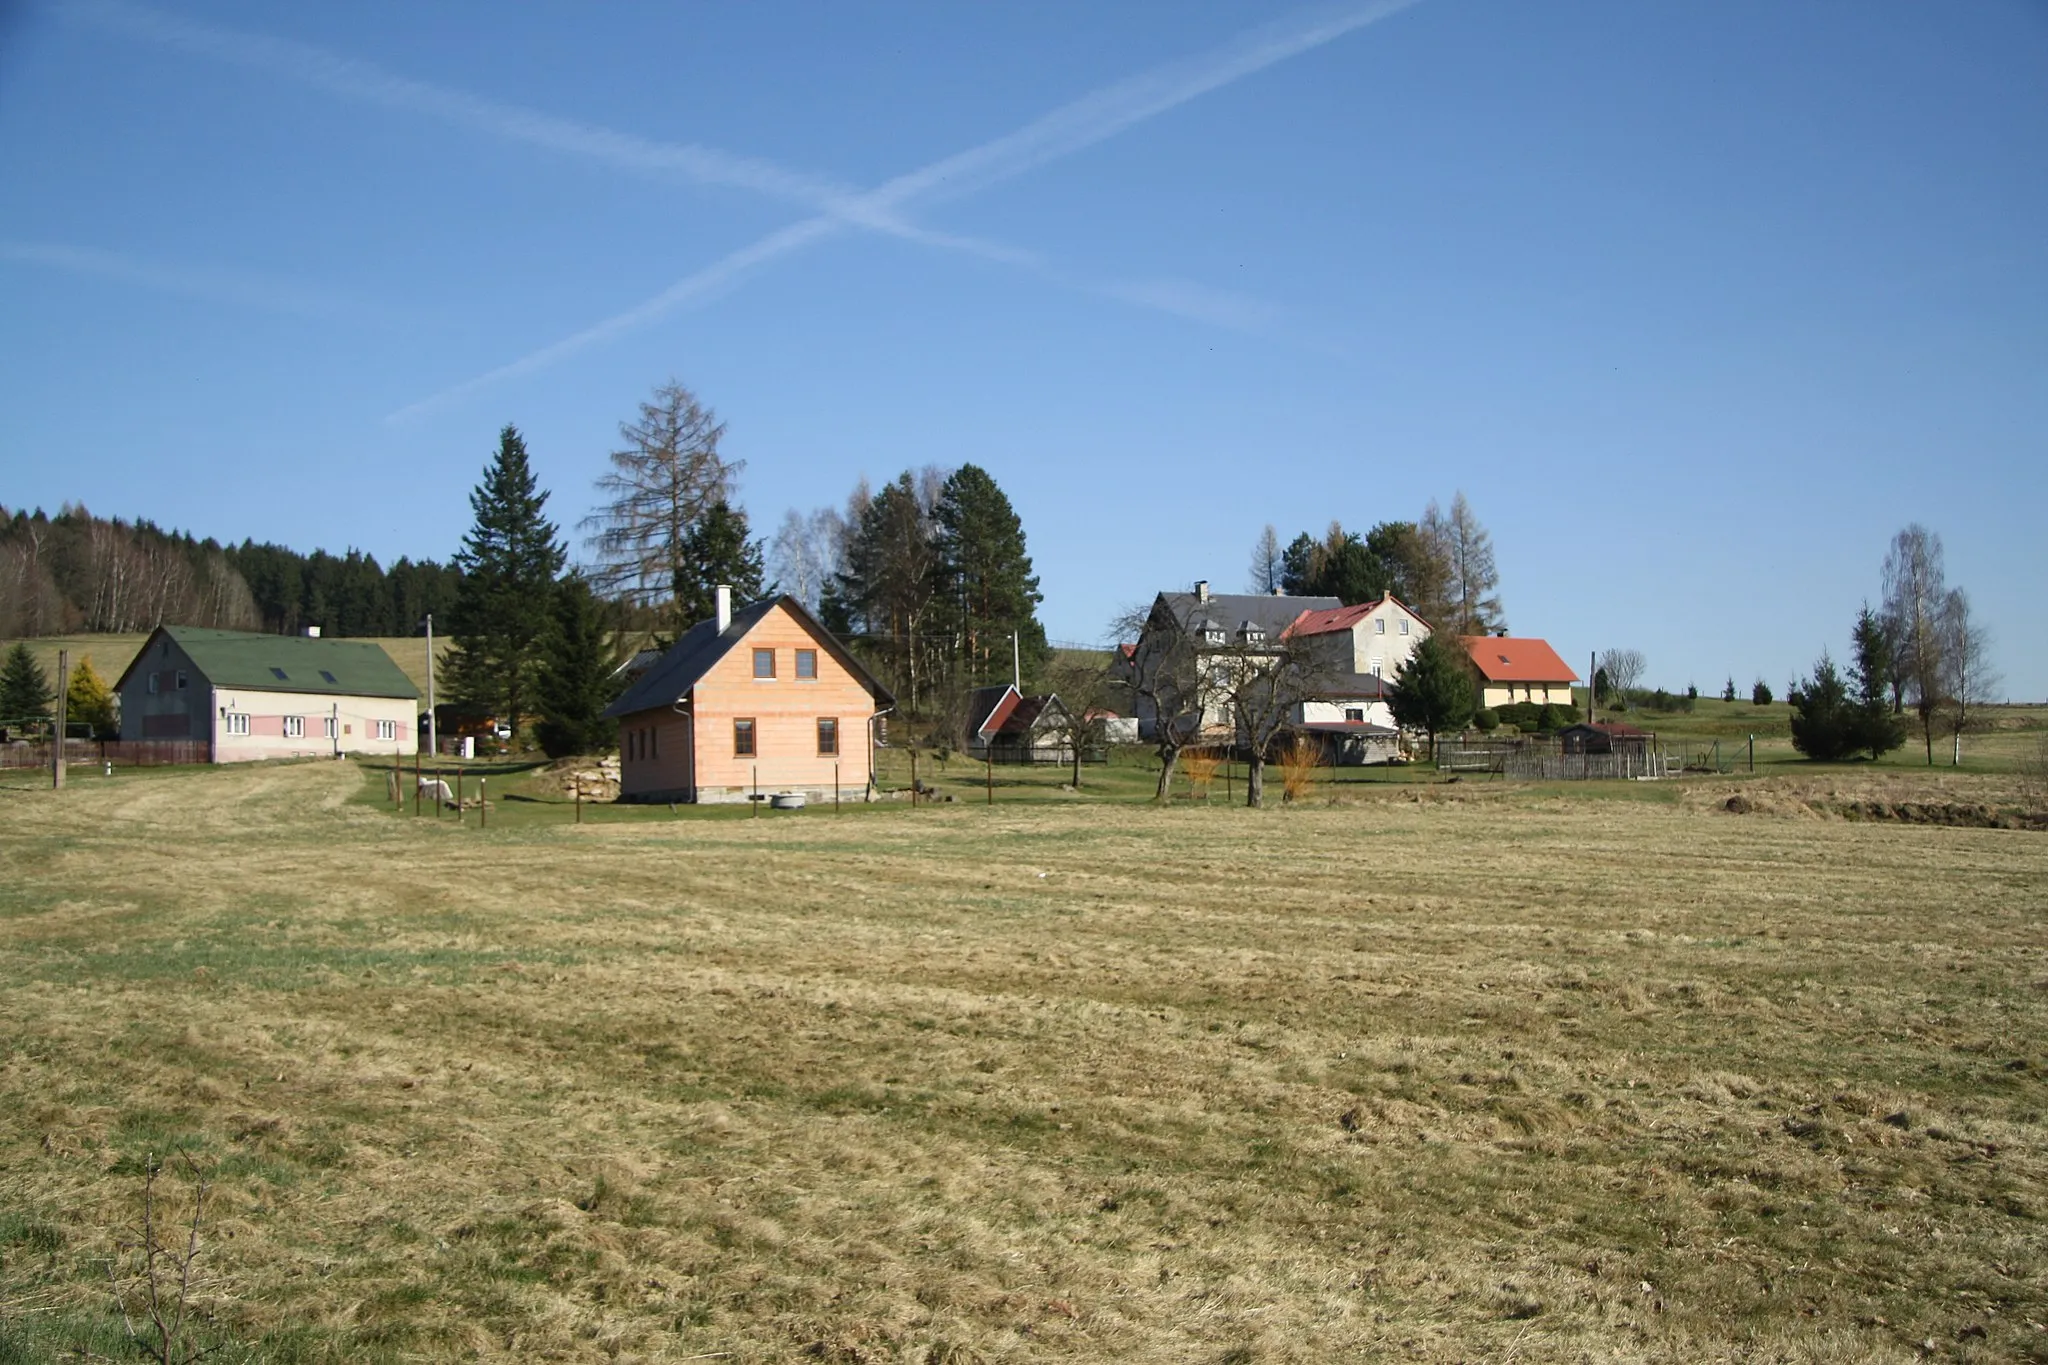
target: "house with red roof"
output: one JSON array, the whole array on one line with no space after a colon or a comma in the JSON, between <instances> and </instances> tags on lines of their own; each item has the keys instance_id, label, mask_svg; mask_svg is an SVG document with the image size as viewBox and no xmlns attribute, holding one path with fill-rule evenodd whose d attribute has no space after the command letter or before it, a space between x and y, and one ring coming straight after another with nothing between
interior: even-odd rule
<instances>
[{"instance_id":1,"label":"house with red roof","mask_svg":"<svg viewBox=\"0 0 2048 1365\"><path fill-rule=\"evenodd\" d=\"M1476 670L1479 706L1494 708L1524 702L1565 706L1573 704L1571 688L1578 676L1546 641L1533 637L1465 636L1459 638Z\"/></svg>"},{"instance_id":2,"label":"house with red roof","mask_svg":"<svg viewBox=\"0 0 2048 1365\"><path fill-rule=\"evenodd\" d=\"M972 757L1002 762L1073 762L1073 755L1066 725L1069 713L1056 694L1023 696L1013 684L978 688L970 693L967 705L968 751Z\"/></svg>"}]
</instances>

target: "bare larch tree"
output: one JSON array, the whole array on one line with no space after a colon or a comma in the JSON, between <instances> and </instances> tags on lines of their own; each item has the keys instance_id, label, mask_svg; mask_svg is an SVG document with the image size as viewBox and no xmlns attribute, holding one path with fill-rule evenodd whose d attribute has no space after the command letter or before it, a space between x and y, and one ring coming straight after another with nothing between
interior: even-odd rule
<instances>
[{"instance_id":1,"label":"bare larch tree","mask_svg":"<svg viewBox=\"0 0 2048 1365\"><path fill-rule=\"evenodd\" d=\"M688 537L713 505L732 499L734 483L745 462L724 460L717 449L726 427L686 388L672 380L640 406L638 420L620 424L624 448L610 453L611 470L596 482L606 502L581 524L594 557L587 576L600 594L643 607L678 600L688 582Z\"/></svg>"}]
</instances>

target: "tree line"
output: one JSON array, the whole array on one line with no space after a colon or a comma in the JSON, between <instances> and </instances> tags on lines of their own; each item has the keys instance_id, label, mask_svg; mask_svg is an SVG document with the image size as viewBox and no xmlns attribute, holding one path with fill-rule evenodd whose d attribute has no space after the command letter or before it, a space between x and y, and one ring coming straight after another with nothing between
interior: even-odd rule
<instances>
[{"instance_id":1,"label":"tree line","mask_svg":"<svg viewBox=\"0 0 2048 1365\"><path fill-rule=\"evenodd\" d=\"M317 549L308 555L282 546L245 540L238 546L160 528L150 521L98 517L82 506L65 505L57 515L0 509L0 636L23 637L72 633L135 633L170 624L291 634L313 625L334 636L401 636L416 633L422 617L452 604L458 574L451 566L401 557L387 572L372 555L351 549L339 556Z\"/></svg>"},{"instance_id":2,"label":"tree line","mask_svg":"<svg viewBox=\"0 0 2048 1365\"><path fill-rule=\"evenodd\" d=\"M1459 490L1447 513L1432 499L1418 521L1384 520L1361 535L1333 520L1320 539L1302 531L1283 548L1275 528L1269 523L1253 546L1249 590L1260 595L1277 591L1289 595L1338 597L1346 606L1370 602L1390 593L1436 628L1457 635L1493 634L1508 627L1498 592L1500 577L1490 537Z\"/></svg>"},{"instance_id":3,"label":"tree line","mask_svg":"<svg viewBox=\"0 0 2048 1365\"><path fill-rule=\"evenodd\" d=\"M576 567L534 476L523 436L509 424L471 497L473 523L451 565L457 584L447 620L455 646L447 675L451 702L471 714L537 720L535 735L551 754L606 747L616 730L600 714L617 692L622 641L644 637L663 648L713 613L716 587L731 587L736 604L786 590L821 617L899 697L904 714L943 720L967 688L1010 676L1013 654L1032 672L1051 654L1035 612L1041 598L1019 518L993 477L976 465L904 473L875 493L859 482L844 507L788 514L771 550L755 537L736 490L744 465L721 450L727 427L695 394L672 380L641 404L597 484L598 506L582 520L589 560Z\"/></svg>"}]
</instances>

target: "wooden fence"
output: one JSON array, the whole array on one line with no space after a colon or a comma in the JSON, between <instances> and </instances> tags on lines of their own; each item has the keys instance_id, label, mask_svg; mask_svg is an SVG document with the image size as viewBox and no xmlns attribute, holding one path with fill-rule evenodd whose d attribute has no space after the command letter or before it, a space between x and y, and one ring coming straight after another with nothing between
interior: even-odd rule
<instances>
[{"instance_id":1,"label":"wooden fence","mask_svg":"<svg viewBox=\"0 0 2048 1365\"><path fill-rule=\"evenodd\" d=\"M209 763L211 758L208 742L188 740L99 740L69 739L64 744L66 766L96 766L111 762L115 767L145 767ZM11 743L0 746L0 769L48 768L52 762L51 742Z\"/></svg>"},{"instance_id":2,"label":"wooden fence","mask_svg":"<svg viewBox=\"0 0 2048 1365\"><path fill-rule=\"evenodd\" d=\"M1674 776L1680 767L1669 760L1659 745L1626 745L1617 752L1601 754L1564 753L1554 740L1531 737L1510 740L1438 741L1437 768L1443 772L1487 773L1506 777L1541 780L1622 780Z\"/></svg>"}]
</instances>

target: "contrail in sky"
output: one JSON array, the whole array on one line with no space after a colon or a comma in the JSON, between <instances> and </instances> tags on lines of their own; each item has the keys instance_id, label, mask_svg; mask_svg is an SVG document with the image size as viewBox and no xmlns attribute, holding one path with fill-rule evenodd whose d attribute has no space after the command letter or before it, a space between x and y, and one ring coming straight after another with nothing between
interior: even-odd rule
<instances>
[{"instance_id":1,"label":"contrail in sky","mask_svg":"<svg viewBox=\"0 0 2048 1365\"><path fill-rule=\"evenodd\" d=\"M703 185L746 190L922 244L1005 261L1024 254L998 244L932 231L900 219L852 185L701 145L662 142L481 97L394 74L368 63L304 43L209 25L122 0L66 0L59 13L133 40L147 42L311 87L351 101L423 115L468 130L643 175L684 178Z\"/></svg>"},{"instance_id":2,"label":"contrail in sky","mask_svg":"<svg viewBox=\"0 0 2048 1365\"><path fill-rule=\"evenodd\" d=\"M169 265L93 248L61 243L0 239L0 261L29 265L136 284L169 293L322 320L391 320L392 311L285 279L237 270Z\"/></svg>"},{"instance_id":3,"label":"contrail in sky","mask_svg":"<svg viewBox=\"0 0 2048 1365\"><path fill-rule=\"evenodd\" d=\"M1139 123L1406 9L1417 0L1382 0L1307 23L1277 24L1256 30L1221 49L1122 80L1062 106L1017 130L896 177L850 201L853 212L833 212L788 226L730 254L628 310L503 365L395 411L386 420L402 422L510 377L535 372L590 345L646 324L716 294L756 268L833 235L850 222L865 222L869 213L887 214L913 201L956 197L1000 182L1104 140ZM1234 297L1168 281L1079 286L1141 305L1213 320L1237 306ZM1006 253L999 258L1070 285L1033 253Z\"/></svg>"}]
</instances>

